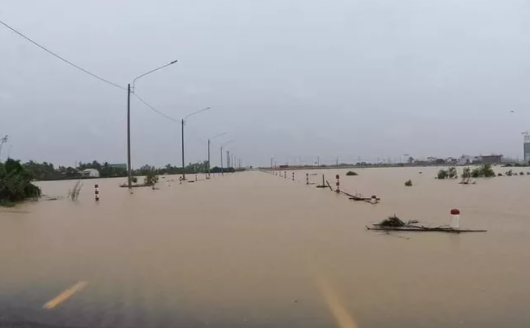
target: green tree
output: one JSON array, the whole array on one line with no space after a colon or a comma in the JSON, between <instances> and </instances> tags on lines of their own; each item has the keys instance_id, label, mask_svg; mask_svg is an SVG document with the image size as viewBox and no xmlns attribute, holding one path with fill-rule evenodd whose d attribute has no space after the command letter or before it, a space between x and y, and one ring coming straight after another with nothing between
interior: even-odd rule
<instances>
[{"instance_id":1,"label":"green tree","mask_svg":"<svg viewBox=\"0 0 530 328\"><path fill-rule=\"evenodd\" d=\"M18 161L9 158L4 164L0 163L0 204L6 205L22 201L29 198L37 198L40 196L41 192L39 188L31 183L32 178L33 178L31 174L25 170L24 166Z\"/></svg>"}]
</instances>

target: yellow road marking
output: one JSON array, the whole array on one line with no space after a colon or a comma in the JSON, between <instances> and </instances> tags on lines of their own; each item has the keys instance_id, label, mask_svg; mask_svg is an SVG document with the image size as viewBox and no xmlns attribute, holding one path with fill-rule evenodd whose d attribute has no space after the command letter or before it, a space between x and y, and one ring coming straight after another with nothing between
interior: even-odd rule
<instances>
[{"instance_id":1,"label":"yellow road marking","mask_svg":"<svg viewBox=\"0 0 530 328\"><path fill-rule=\"evenodd\" d=\"M322 277L318 281L319 288L324 296L327 304L329 308L336 320L340 328L358 328L358 326L355 322L353 318L342 303L339 296L328 282Z\"/></svg>"},{"instance_id":2,"label":"yellow road marking","mask_svg":"<svg viewBox=\"0 0 530 328\"><path fill-rule=\"evenodd\" d=\"M69 298L76 293L84 289L88 283L87 281L80 281L75 284L62 292L43 306L44 309L52 309Z\"/></svg>"}]
</instances>

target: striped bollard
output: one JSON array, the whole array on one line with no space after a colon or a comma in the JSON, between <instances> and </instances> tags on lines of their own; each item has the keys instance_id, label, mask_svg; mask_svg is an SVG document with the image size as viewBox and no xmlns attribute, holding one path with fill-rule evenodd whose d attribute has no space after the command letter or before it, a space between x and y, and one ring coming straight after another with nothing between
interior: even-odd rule
<instances>
[{"instance_id":1,"label":"striped bollard","mask_svg":"<svg viewBox=\"0 0 530 328\"><path fill-rule=\"evenodd\" d=\"M99 201L99 188L98 184L95 184L94 188L95 196L95 201Z\"/></svg>"},{"instance_id":2,"label":"striped bollard","mask_svg":"<svg viewBox=\"0 0 530 328\"><path fill-rule=\"evenodd\" d=\"M310 174L306 173L306 185L309 185L309 175Z\"/></svg>"},{"instance_id":3,"label":"striped bollard","mask_svg":"<svg viewBox=\"0 0 530 328\"><path fill-rule=\"evenodd\" d=\"M295 179L295 174L296 173L292 172L292 181L296 180Z\"/></svg>"},{"instance_id":4,"label":"striped bollard","mask_svg":"<svg viewBox=\"0 0 530 328\"><path fill-rule=\"evenodd\" d=\"M372 194L370 201L371 204L376 204L377 202L377 196L373 195Z\"/></svg>"},{"instance_id":5,"label":"striped bollard","mask_svg":"<svg viewBox=\"0 0 530 328\"><path fill-rule=\"evenodd\" d=\"M285 170L284 173L284 178L287 178L287 175Z\"/></svg>"},{"instance_id":6,"label":"striped bollard","mask_svg":"<svg viewBox=\"0 0 530 328\"><path fill-rule=\"evenodd\" d=\"M197 174L195 174L195 181L197 181Z\"/></svg>"},{"instance_id":7,"label":"striped bollard","mask_svg":"<svg viewBox=\"0 0 530 328\"><path fill-rule=\"evenodd\" d=\"M334 192L339 193L340 193L340 179L338 173L336 176L336 191Z\"/></svg>"}]
</instances>

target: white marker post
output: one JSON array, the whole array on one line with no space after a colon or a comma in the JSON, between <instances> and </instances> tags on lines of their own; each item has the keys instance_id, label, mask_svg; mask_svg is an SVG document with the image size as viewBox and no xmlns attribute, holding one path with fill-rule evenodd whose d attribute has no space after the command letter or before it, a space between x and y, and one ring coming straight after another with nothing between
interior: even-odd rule
<instances>
[{"instance_id":1,"label":"white marker post","mask_svg":"<svg viewBox=\"0 0 530 328\"><path fill-rule=\"evenodd\" d=\"M453 229L459 229L460 211L457 209L453 209L449 212L451 213L450 227Z\"/></svg>"},{"instance_id":2,"label":"white marker post","mask_svg":"<svg viewBox=\"0 0 530 328\"><path fill-rule=\"evenodd\" d=\"M295 174L296 173L292 172L292 181L296 180L295 179Z\"/></svg>"},{"instance_id":3,"label":"white marker post","mask_svg":"<svg viewBox=\"0 0 530 328\"><path fill-rule=\"evenodd\" d=\"M340 193L340 178L338 174L336 176L336 191L334 192L339 193Z\"/></svg>"},{"instance_id":4,"label":"white marker post","mask_svg":"<svg viewBox=\"0 0 530 328\"><path fill-rule=\"evenodd\" d=\"M306 173L306 185L309 185L309 175L310 174Z\"/></svg>"},{"instance_id":5,"label":"white marker post","mask_svg":"<svg viewBox=\"0 0 530 328\"><path fill-rule=\"evenodd\" d=\"M95 196L95 200L96 202L99 201L99 188L98 184L95 184L94 188Z\"/></svg>"}]
</instances>

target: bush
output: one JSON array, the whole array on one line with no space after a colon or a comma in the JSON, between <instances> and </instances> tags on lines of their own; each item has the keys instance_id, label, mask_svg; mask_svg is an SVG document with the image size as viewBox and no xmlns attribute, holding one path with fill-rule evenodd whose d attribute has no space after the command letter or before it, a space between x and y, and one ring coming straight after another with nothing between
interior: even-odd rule
<instances>
[{"instance_id":1,"label":"bush","mask_svg":"<svg viewBox=\"0 0 530 328\"><path fill-rule=\"evenodd\" d=\"M522 175L520 176L524 175L524 172L520 172L519 175Z\"/></svg>"},{"instance_id":2,"label":"bush","mask_svg":"<svg viewBox=\"0 0 530 328\"><path fill-rule=\"evenodd\" d=\"M137 183L138 182L138 178L136 177L131 177L131 183Z\"/></svg>"},{"instance_id":3,"label":"bush","mask_svg":"<svg viewBox=\"0 0 530 328\"><path fill-rule=\"evenodd\" d=\"M483 177L495 177L495 173L492 168L491 165L487 164L481 167L481 172L482 170Z\"/></svg>"},{"instance_id":4,"label":"bush","mask_svg":"<svg viewBox=\"0 0 530 328\"><path fill-rule=\"evenodd\" d=\"M29 198L37 199L41 193L41 189L31 183L32 177L23 167L20 162L9 158L4 164L0 163L0 204L5 205L11 205L14 203L22 201Z\"/></svg>"},{"instance_id":5,"label":"bush","mask_svg":"<svg viewBox=\"0 0 530 328\"><path fill-rule=\"evenodd\" d=\"M439 179L444 179L448 178L448 172L446 170L440 169L442 170L439 170L437 177Z\"/></svg>"},{"instance_id":6,"label":"bush","mask_svg":"<svg viewBox=\"0 0 530 328\"><path fill-rule=\"evenodd\" d=\"M474 168L472 172L471 171L471 176L474 178L487 177L487 178L496 176L495 173L491 167L492 166L487 164L482 166Z\"/></svg>"},{"instance_id":7,"label":"bush","mask_svg":"<svg viewBox=\"0 0 530 328\"><path fill-rule=\"evenodd\" d=\"M499 177L504 175L502 173L498 173L497 176L499 176Z\"/></svg>"},{"instance_id":8,"label":"bush","mask_svg":"<svg viewBox=\"0 0 530 328\"><path fill-rule=\"evenodd\" d=\"M458 177L458 176L456 168L453 166L452 166L447 170L448 178L453 179L459 178Z\"/></svg>"},{"instance_id":9,"label":"bush","mask_svg":"<svg viewBox=\"0 0 530 328\"><path fill-rule=\"evenodd\" d=\"M405 186L412 186L412 182L413 181L409 180L405 182Z\"/></svg>"},{"instance_id":10,"label":"bush","mask_svg":"<svg viewBox=\"0 0 530 328\"><path fill-rule=\"evenodd\" d=\"M346 176L357 176L358 174L356 172L352 171L348 171L346 174Z\"/></svg>"},{"instance_id":11,"label":"bush","mask_svg":"<svg viewBox=\"0 0 530 328\"><path fill-rule=\"evenodd\" d=\"M513 171L511 169L506 172L505 173L506 176L512 176L513 175Z\"/></svg>"},{"instance_id":12,"label":"bush","mask_svg":"<svg viewBox=\"0 0 530 328\"><path fill-rule=\"evenodd\" d=\"M144 180L144 185L147 186L151 186L155 185L158 181L158 177L155 172L151 172L147 174Z\"/></svg>"}]
</instances>

